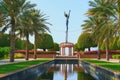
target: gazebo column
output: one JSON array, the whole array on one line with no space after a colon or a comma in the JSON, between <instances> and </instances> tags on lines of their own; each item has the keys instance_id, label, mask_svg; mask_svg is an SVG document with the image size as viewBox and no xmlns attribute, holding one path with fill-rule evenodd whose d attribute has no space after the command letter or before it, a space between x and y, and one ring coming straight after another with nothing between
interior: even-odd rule
<instances>
[{"instance_id":1,"label":"gazebo column","mask_svg":"<svg viewBox=\"0 0 120 80\"><path fill-rule=\"evenodd\" d=\"M62 47L60 47L60 55L62 55Z\"/></svg>"},{"instance_id":2,"label":"gazebo column","mask_svg":"<svg viewBox=\"0 0 120 80\"><path fill-rule=\"evenodd\" d=\"M72 57L74 54L74 47L72 47Z\"/></svg>"},{"instance_id":3,"label":"gazebo column","mask_svg":"<svg viewBox=\"0 0 120 80\"><path fill-rule=\"evenodd\" d=\"M69 47L69 56L72 56L72 47Z\"/></svg>"},{"instance_id":4,"label":"gazebo column","mask_svg":"<svg viewBox=\"0 0 120 80\"><path fill-rule=\"evenodd\" d=\"M65 55L65 49L66 48L62 47L62 55Z\"/></svg>"}]
</instances>

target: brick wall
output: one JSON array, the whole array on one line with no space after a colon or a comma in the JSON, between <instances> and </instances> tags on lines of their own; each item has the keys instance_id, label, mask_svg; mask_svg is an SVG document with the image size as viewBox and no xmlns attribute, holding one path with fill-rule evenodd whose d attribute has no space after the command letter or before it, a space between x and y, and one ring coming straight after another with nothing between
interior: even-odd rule
<instances>
[{"instance_id":1,"label":"brick wall","mask_svg":"<svg viewBox=\"0 0 120 80\"><path fill-rule=\"evenodd\" d=\"M52 58L57 54L37 54L37 58ZM33 54L29 54L29 58L33 58Z\"/></svg>"},{"instance_id":2,"label":"brick wall","mask_svg":"<svg viewBox=\"0 0 120 80\"><path fill-rule=\"evenodd\" d=\"M97 53L86 53L80 56L82 58L97 58ZM106 53L101 53L101 58L106 58ZM112 53L109 53L109 58L112 58Z\"/></svg>"},{"instance_id":3,"label":"brick wall","mask_svg":"<svg viewBox=\"0 0 120 80\"><path fill-rule=\"evenodd\" d=\"M80 56L82 58L97 58L97 53L86 53ZM56 54L37 54L37 58L52 58L56 56ZM101 53L101 58L106 58L106 54L105 53ZM29 54L29 57L32 58L33 58L33 54ZM109 53L109 57L112 58L112 53Z\"/></svg>"}]
</instances>

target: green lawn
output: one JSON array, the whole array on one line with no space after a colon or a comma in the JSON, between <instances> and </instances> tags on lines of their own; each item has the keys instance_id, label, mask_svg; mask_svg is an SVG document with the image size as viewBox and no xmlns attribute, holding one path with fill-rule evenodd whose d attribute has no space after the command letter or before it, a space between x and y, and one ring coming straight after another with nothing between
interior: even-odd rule
<instances>
[{"instance_id":1,"label":"green lawn","mask_svg":"<svg viewBox=\"0 0 120 80\"><path fill-rule=\"evenodd\" d=\"M30 66L42 63L50 60L51 59L41 59L39 60L35 60L22 62L10 64L2 65L0 65L0 74L3 74L11 72L25 68L29 67Z\"/></svg>"},{"instance_id":2,"label":"green lawn","mask_svg":"<svg viewBox=\"0 0 120 80\"><path fill-rule=\"evenodd\" d=\"M120 64L118 63L107 62L98 60L86 59L83 60L86 61L100 66L110 69L115 71L120 72Z\"/></svg>"}]
</instances>

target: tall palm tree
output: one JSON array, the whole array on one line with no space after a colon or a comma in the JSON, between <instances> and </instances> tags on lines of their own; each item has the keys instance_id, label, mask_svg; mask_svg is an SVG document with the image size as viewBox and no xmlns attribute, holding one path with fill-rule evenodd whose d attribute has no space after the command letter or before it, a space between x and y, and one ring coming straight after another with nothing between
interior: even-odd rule
<instances>
[{"instance_id":1,"label":"tall palm tree","mask_svg":"<svg viewBox=\"0 0 120 80\"><path fill-rule=\"evenodd\" d=\"M101 32L96 36L100 36L99 37L98 39L103 41L104 39L106 43L106 59L109 60L108 53L109 38L110 36L108 35L112 34L111 36L115 35L113 34L114 32L115 28L114 30L113 27L109 27L112 26L108 24L110 23L108 22L114 23L115 22L111 22L113 18L111 18L111 16L115 17L114 13L116 12L113 10L111 10L111 9L113 5L111 2L111 0L93 0L95 1L90 1L89 4L92 8L88 10L87 15L90 16L97 16L101 17L97 19L101 19L102 22L103 20L101 27L100 26L96 28L95 33ZM113 29L113 30L112 30L110 29ZM112 25L113 26L113 24Z\"/></svg>"},{"instance_id":2,"label":"tall palm tree","mask_svg":"<svg viewBox=\"0 0 120 80\"><path fill-rule=\"evenodd\" d=\"M17 19L20 14L22 14L22 12L23 12L30 9L31 8L32 8L36 5L34 4L30 4L30 2L26 2L26 0L2 0L0 3L1 6L0 6L2 9L3 11L4 9L4 14L5 14L7 19L8 17L10 21L9 20L10 34L11 38L10 36L11 39L10 44L10 62L13 62L14 60L14 54L15 40L15 33L17 22L18 22Z\"/></svg>"},{"instance_id":3,"label":"tall palm tree","mask_svg":"<svg viewBox=\"0 0 120 80\"><path fill-rule=\"evenodd\" d=\"M98 59L100 59L100 48L101 40L98 38L94 36L97 36L99 34L99 30L96 34L95 32L97 27L101 27L101 23L102 24L100 19L98 18L100 17L94 16L89 16L91 17L87 17L89 18L83 22L85 23L82 25L83 29L82 27L83 31L90 33L91 33L91 34L94 39L94 40L98 45Z\"/></svg>"},{"instance_id":4,"label":"tall palm tree","mask_svg":"<svg viewBox=\"0 0 120 80\"><path fill-rule=\"evenodd\" d=\"M36 18L34 16L34 21L33 19L34 23L33 21L34 24L31 26L34 26L33 33L34 31L34 59L36 59L37 58L36 53L37 46L36 42L39 37L38 37L40 33L43 33L47 31L50 32L49 27L48 28L46 24L52 25L50 23L46 22L47 20L46 15L37 10L35 10Z\"/></svg>"},{"instance_id":5,"label":"tall palm tree","mask_svg":"<svg viewBox=\"0 0 120 80\"><path fill-rule=\"evenodd\" d=\"M116 20L117 20L118 32L120 32L120 0L114 0L114 4L112 8L112 9L116 11L116 14L113 15L117 16Z\"/></svg>"},{"instance_id":6,"label":"tall palm tree","mask_svg":"<svg viewBox=\"0 0 120 80\"><path fill-rule=\"evenodd\" d=\"M21 23L18 23L17 31L18 30L20 31L18 32L21 36L22 37L26 37L26 55L25 59L28 60L29 58L29 48L28 50L29 42L29 34L33 35L33 26L31 26L33 23L33 19L34 15L32 11L33 10L30 10L23 13L23 14L19 16L18 21Z\"/></svg>"},{"instance_id":7,"label":"tall palm tree","mask_svg":"<svg viewBox=\"0 0 120 80\"><path fill-rule=\"evenodd\" d=\"M34 59L36 59L36 50L37 46L36 45L36 41L37 35L41 32L45 32L47 29L49 32L49 28L45 25L45 20L46 20L42 14L40 14L38 10L32 9L30 10L25 12L21 15L19 19L20 23L21 24L17 24L19 25L18 29L20 32L19 33L24 37L26 37L26 60L30 59L29 58L29 51L28 47L29 41L29 35L35 35L34 46L35 50L34 48Z\"/></svg>"},{"instance_id":8,"label":"tall palm tree","mask_svg":"<svg viewBox=\"0 0 120 80\"><path fill-rule=\"evenodd\" d=\"M42 23L39 24L41 25L37 26L41 28L37 29L39 31L35 32L34 30L34 59L38 58L37 57L36 50L37 52L37 43L36 43L39 38L39 34L42 33L47 32L45 31L49 31L50 32L48 27Z\"/></svg>"}]
</instances>

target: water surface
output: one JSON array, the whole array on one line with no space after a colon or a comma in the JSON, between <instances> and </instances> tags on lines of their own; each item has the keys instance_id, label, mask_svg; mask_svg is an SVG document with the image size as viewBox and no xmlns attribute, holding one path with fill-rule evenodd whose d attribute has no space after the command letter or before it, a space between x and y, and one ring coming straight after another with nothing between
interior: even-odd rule
<instances>
[{"instance_id":1,"label":"water surface","mask_svg":"<svg viewBox=\"0 0 120 80\"><path fill-rule=\"evenodd\" d=\"M37 80L96 80L88 74L84 72L84 70L80 65L76 64L53 64L49 69L49 70L42 74Z\"/></svg>"}]
</instances>

